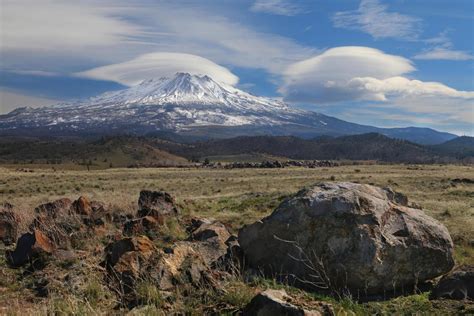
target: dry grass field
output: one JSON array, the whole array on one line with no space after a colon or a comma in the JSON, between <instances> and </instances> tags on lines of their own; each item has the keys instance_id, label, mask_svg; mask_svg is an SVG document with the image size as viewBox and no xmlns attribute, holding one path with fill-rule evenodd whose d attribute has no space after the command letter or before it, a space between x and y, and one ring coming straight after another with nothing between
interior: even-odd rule
<instances>
[{"instance_id":1,"label":"dry grass field","mask_svg":"<svg viewBox=\"0 0 474 316\"><path fill-rule=\"evenodd\" d=\"M47 169L15 170L19 166L0 167L0 202L9 202L21 211L21 217L32 218L34 206L63 197L74 199L81 195L104 202L114 208L129 212L135 212L139 192L143 189L165 190L175 197L185 214L214 218L230 225L235 231L244 224L250 223L267 215L287 196L295 193L304 186L323 181L348 181L392 187L396 191L406 194L411 202L421 206L426 213L444 223L448 228L455 243L457 264L474 263L474 185L452 180L457 179L474 179L474 167L451 165L355 165L338 167L309 169L299 168L271 169L128 169L84 170L59 170ZM372 303L366 306L354 303L338 303L346 311L352 311L356 314L363 314L368 311L387 312L406 309L407 313L423 313L434 308L424 294L378 303ZM245 294L249 287L240 282L229 286L237 287L234 296L226 298L238 305L249 298ZM4 294L5 299L0 299L0 306L8 305L18 287L3 289L0 283L0 298ZM0 260L0 269L4 269L4 262ZM28 304L42 304L40 300ZM99 312L100 308L87 310ZM50 310L43 304L46 313ZM17 304L21 304L21 299L17 298Z\"/></svg>"}]
</instances>

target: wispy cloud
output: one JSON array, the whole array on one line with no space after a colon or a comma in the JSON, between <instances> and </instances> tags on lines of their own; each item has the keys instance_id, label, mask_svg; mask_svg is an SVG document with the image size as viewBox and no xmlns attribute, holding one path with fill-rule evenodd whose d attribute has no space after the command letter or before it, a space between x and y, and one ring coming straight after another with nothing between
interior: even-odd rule
<instances>
[{"instance_id":1,"label":"wispy cloud","mask_svg":"<svg viewBox=\"0 0 474 316\"><path fill-rule=\"evenodd\" d=\"M166 3L160 5L160 10L140 11L141 16L150 27L175 35L171 37L157 37L153 39L155 51L165 51L180 52L198 55L209 59L222 65L261 69L265 70L272 74L280 74L289 64L314 54L317 50L299 44L292 39L274 34L257 31L249 25L241 23L236 20L224 15L215 13L210 9L199 7L192 7L175 4Z\"/></svg>"},{"instance_id":2,"label":"wispy cloud","mask_svg":"<svg viewBox=\"0 0 474 316\"><path fill-rule=\"evenodd\" d=\"M256 12L271 14L287 16L294 16L305 12L304 8L300 5L296 4L295 1L283 0L256 0L253 4L250 9L251 11Z\"/></svg>"},{"instance_id":3,"label":"wispy cloud","mask_svg":"<svg viewBox=\"0 0 474 316\"><path fill-rule=\"evenodd\" d=\"M436 47L429 49L425 50L413 56L414 59L425 60L446 60L461 61L474 59L474 56L467 52L458 50L449 49L449 48Z\"/></svg>"},{"instance_id":4,"label":"wispy cloud","mask_svg":"<svg viewBox=\"0 0 474 316\"><path fill-rule=\"evenodd\" d=\"M416 17L388 11L388 6L382 4L377 0L362 0L357 10L346 11L338 12L332 16L332 20L335 27L362 31L369 34L376 39L381 38L394 38L408 40L413 40L417 39L421 31L421 20Z\"/></svg>"},{"instance_id":5,"label":"wispy cloud","mask_svg":"<svg viewBox=\"0 0 474 316\"><path fill-rule=\"evenodd\" d=\"M58 103L60 101L43 97L29 96L19 93L15 91L11 91L3 89L0 89L0 114L8 113L16 108L20 107L33 106L37 107L49 105Z\"/></svg>"},{"instance_id":6,"label":"wispy cloud","mask_svg":"<svg viewBox=\"0 0 474 316\"><path fill-rule=\"evenodd\" d=\"M0 29L2 41L1 46L2 50L20 51L25 50L54 52L58 50L63 51L69 51L78 50L83 53L85 49L101 48L121 43L141 34L143 29L116 16L123 9L107 1L101 2L88 1L86 2L43 0L4 0L2 4L2 25Z\"/></svg>"},{"instance_id":7,"label":"wispy cloud","mask_svg":"<svg viewBox=\"0 0 474 316\"><path fill-rule=\"evenodd\" d=\"M448 35L448 30L445 30L435 37L423 41L430 46L430 47L412 57L415 59L426 60L449 60L458 61L469 60L474 59L474 56L468 52L454 49L453 44Z\"/></svg>"},{"instance_id":8,"label":"wispy cloud","mask_svg":"<svg viewBox=\"0 0 474 316\"><path fill-rule=\"evenodd\" d=\"M7 0L2 3L3 15L1 37L2 66L6 69L26 70L41 69L47 64L50 71L59 71L63 72L83 70L87 66L98 66L123 62L147 53L160 52L174 52L198 55L223 65L263 69L273 74L278 74L289 64L313 54L317 51L299 44L292 39L274 34L257 31L251 25L240 23L237 19L206 4L191 4L183 5L183 1L163 2L151 2L144 0L137 0L132 6L124 0L90 0L78 2L64 2L52 0Z\"/></svg>"}]
</instances>

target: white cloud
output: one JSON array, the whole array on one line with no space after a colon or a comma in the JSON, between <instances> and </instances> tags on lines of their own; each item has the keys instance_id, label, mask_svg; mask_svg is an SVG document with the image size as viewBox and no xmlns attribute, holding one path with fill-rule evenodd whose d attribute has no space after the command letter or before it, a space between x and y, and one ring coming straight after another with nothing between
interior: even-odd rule
<instances>
[{"instance_id":1,"label":"white cloud","mask_svg":"<svg viewBox=\"0 0 474 316\"><path fill-rule=\"evenodd\" d=\"M30 0L2 0L2 25L0 29L2 50L19 51L26 50L48 52L79 50L83 52L87 49L105 47L121 43L135 36L139 35L142 31L139 27L114 16L118 9L112 5L100 5L100 2L84 1Z\"/></svg>"},{"instance_id":2,"label":"white cloud","mask_svg":"<svg viewBox=\"0 0 474 316\"><path fill-rule=\"evenodd\" d=\"M424 50L413 57L414 59L425 60L452 60L457 61L470 60L474 58L472 55L465 51L457 50L453 48L453 44L448 36L448 30L445 30L435 37L423 41L432 47Z\"/></svg>"},{"instance_id":3,"label":"white cloud","mask_svg":"<svg viewBox=\"0 0 474 316\"><path fill-rule=\"evenodd\" d=\"M289 16L293 16L304 12L303 8L295 4L294 2L286 0L256 0L251 7L250 10L254 12L258 12L270 14Z\"/></svg>"},{"instance_id":4,"label":"white cloud","mask_svg":"<svg viewBox=\"0 0 474 316\"><path fill-rule=\"evenodd\" d=\"M291 39L273 34L262 32L254 29L247 24L240 23L221 14L213 13L212 9L181 5L174 3L160 3L160 10L149 10L149 12L141 12L143 19L154 29L158 29L173 35L157 37L153 40L155 51L165 51L180 52L198 55L209 59L220 64L250 68L263 69L273 74L279 74L290 64L314 54L317 50L300 45Z\"/></svg>"},{"instance_id":5,"label":"white cloud","mask_svg":"<svg viewBox=\"0 0 474 316\"><path fill-rule=\"evenodd\" d=\"M31 96L24 95L16 92L4 90L0 90L0 114L7 113L19 107L32 106L37 107L49 105L59 103L59 101L47 98Z\"/></svg>"},{"instance_id":6,"label":"white cloud","mask_svg":"<svg viewBox=\"0 0 474 316\"><path fill-rule=\"evenodd\" d=\"M8 72L23 75L37 76L46 77L53 77L61 75L58 73L46 71L38 70L12 70Z\"/></svg>"},{"instance_id":7,"label":"white cloud","mask_svg":"<svg viewBox=\"0 0 474 316\"><path fill-rule=\"evenodd\" d=\"M465 99L474 99L474 91L460 91L449 87L441 83L435 82L425 82L417 80L412 80L398 76L385 79L382 80L370 77L356 77L349 80L345 85L341 86L342 89L347 89L356 90L364 93L363 99L379 101L377 100L385 101L390 97L396 96L411 97L443 97Z\"/></svg>"},{"instance_id":8,"label":"white cloud","mask_svg":"<svg viewBox=\"0 0 474 316\"><path fill-rule=\"evenodd\" d=\"M146 79L172 76L177 72L187 72L193 74L204 75L208 75L215 80L231 85L238 84L238 77L233 74L227 69L207 59L194 55L178 53L162 53L152 53L143 55L126 62L99 67L75 74L78 76L96 79L113 81L130 86L137 84Z\"/></svg>"},{"instance_id":9,"label":"white cloud","mask_svg":"<svg viewBox=\"0 0 474 316\"><path fill-rule=\"evenodd\" d=\"M389 12L386 5L382 5L378 0L362 0L357 10L337 12L332 18L335 27L362 31L369 34L375 38L395 38L409 40L413 40L419 37L421 20L415 17L405 15L395 12Z\"/></svg>"},{"instance_id":10,"label":"white cloud","mask_svg":"<svg viewBox=\"0 0 474 316\"><path fill-rule=\"evenodd\" d=\"M474 91L460 91L438 82L425 82L404 77L415 69L410 61L403 57L386 54L379 50L366 47L339 47L328 50L319 55L291 65L285 73L284 83L279 90L287 101L294 102L316 104L325 104L345 102L364 101L374 102L382 109L391 108L419 114L436 116L440 121L448 119L462 123L470 122L474 124Z\"/></svg>"},{"instance_id":11,"label":"white cloud","mask_svg":"<svg viewBox=\"0 0 474 316\"><path fill-rule=\"evenodd\" d=\"M180 1L166 2L151 2L144 0L137 0L132 5L124 0L95 0L73 1L45 0L2 0L1 38L2 66L6 69L26 70L37 69L65 72L82 70L86 64L101 65L122 62L147 53L158 52L177 52L198 55L224 65L263 69L273 74L278 74L289 64L315 53L315 50L298 44L292 39L256 30L247 23L240 23L235 15L220 11L213 5L206 3L192 3Z\"/></svg>"},{"instance_id":12,"label":"white cloud","mask_svg":"<svg viewBox=\"0 0 474 316\"><path fill-rule=\"evenodd\" d=\"M438 47L436 48L428 49L418 54L413 57L414 59L425 60L453 60L458 61L469 60L474 59L472 55L464 51L450 49Z\"/></svg>"},{"instance_id":13,"label":"white cloud","mask_svg":"<svg viewBox=\"0 0 474 316\"><path fill-rule=\"evenodd\" d=\"M351 85L351 79L359 77L369 77L381 79L385 79L411 72L415 69L409 60L399 56L386 54L379 50L366 47L348 46L329 49L321 54L291 65L285 72L285 83L279 90L288 101L300 102L317 103L336 102L357 99L384 99L382 94Z\"/></svg>"}]
</instances>

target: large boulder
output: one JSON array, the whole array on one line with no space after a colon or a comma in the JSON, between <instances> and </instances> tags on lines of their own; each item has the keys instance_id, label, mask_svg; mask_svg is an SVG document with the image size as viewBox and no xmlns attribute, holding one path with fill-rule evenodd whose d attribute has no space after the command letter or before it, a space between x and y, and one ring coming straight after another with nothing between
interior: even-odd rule
<instances>
[{"instance_id":1,"label":"large boulder","mask_svg":"<svg viewBox=\"0 0 474 316\"><path fill-rule=\"evenodd\" d=\"M252 267L263 271L270 276L284 278L298 286L314 289L348 290L355 294L365 295L380 294L398 289L407 290L418 283L434 278L451 270L454 264L453 255L453 243L447 229L441 224L418 209L408 208L406 199L390 190L368 185L344 182L318 184L299 192L292 198L285 201L269 216L260 221L242 228L239 232L239 242L244 252L246 263Z\"/></svg>"},{"instance_id":2,"label":"large boulder","mask_svg":"<svg viewBox=\"0 0 474 316\"><path fill-rule=\"evenodd\" d=\"M176 204L174 199L171 195L166 192L160 191L152 191L144 190L140 192L139 201L138 199L139 210L137 216L139 217L150 216L155 218L159 223L163 224L165 216L174 216L178 214L179 210Z\"/></svg>"},{"instance_id":3,"label":"large boulder","mask_svg":"<svg viewBox=\"0 0 474 316\"><path fill-rule=\"evenodd\" d=\"M463 300L465 299L474 300L474 266L463 266L456 269L441 278L433 290L431 296L432 299L446 298L450 299Z\"/></svg>"},{"instance_id":4,"label":"large boulder","mask_svg":"<svg viewBox=\"0 0 474 316\"><path fill-rule=\"evenodd\" d=\"M15 213L11 204L7 203L2 203L4 204L0 204L0 239L6 246L10 245L14 243L17 237L18 232L19 220L18 216Z\"/></svg>"}]
</instances>

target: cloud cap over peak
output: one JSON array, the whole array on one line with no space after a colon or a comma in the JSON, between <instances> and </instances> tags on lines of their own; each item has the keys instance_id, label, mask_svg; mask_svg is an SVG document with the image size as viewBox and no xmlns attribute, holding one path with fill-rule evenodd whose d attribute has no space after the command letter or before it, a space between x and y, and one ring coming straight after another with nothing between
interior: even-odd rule
<instances>
[{"instance_id":1,"label":"cloud cap over peak","mask_svg":"<svg viewBox=\"0 0 474 316\"><path fill-rule=\"evenodd\" d=\"M145 54L125 62L98 67L82 72L76 74L77 76L95 79L114 81L127 86L132 86L137 84L146 79L161 77L169 77L178 72L185 72L197 75L207 75L217 81L230 85L236 85L240 79L226 68L215 63L208 59L196 55L180 53L162 52Z\"/></svg>"},{"instance_id":2,"label":"cloud cap over peak","mask_svg":"<svg viewBox=\"0 0 474 316\"><path fill-rule=\"evenodd\" d=\"M384 99L380 95L361 88L353 89L347 86L353 78L362 77L368 77L380 79L384 79L408 73L416 70L409 59L398 56L386 54L379 50L367 47L353 46L346 46L329 49L321 54L293 64L285 72L285 82L280 91L287 101L315 103L335 102L353 99L373 99L377 100Z\"/></svg>"}]
</instances>

